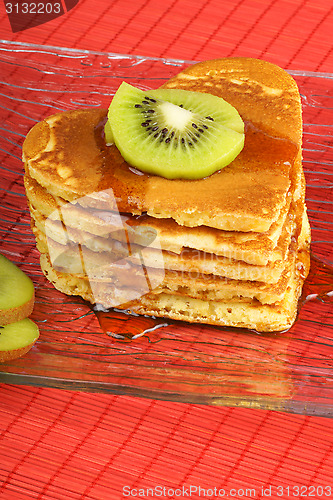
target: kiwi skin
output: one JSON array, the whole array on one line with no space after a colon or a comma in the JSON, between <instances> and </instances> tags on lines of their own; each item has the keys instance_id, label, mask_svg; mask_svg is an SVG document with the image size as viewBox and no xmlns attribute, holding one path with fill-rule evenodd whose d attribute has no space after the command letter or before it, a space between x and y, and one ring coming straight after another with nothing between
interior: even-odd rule
<instances>
[{"instance_id":1,"label":"kiwi skin","mask_svg":"<svg viewBox=\"0 0 333 500\"><path fill-rule=\"evenodd\" d=\"M34 298L34 294L29 301L22 305L14 307L7 309L0 309L0 324L1 326L16 322L30 316L33 310L35 297Z\"/></svg>"},{"instance_id":2,"label":"kiwi skin","mask_svg":"<svg viewBox=\"0 0 333 500\"><path fill-rule=\"evenodd\" d=\"M132 166L144 172L172 179L200 179L208 176L231 163L244 147L244 124L236 109L221 98L210 94L174 89L161 89L149 91L143 91L123 82L116 93L109 108L108 121L116 145L125 160Z\"/></svg>"}]
</instances>

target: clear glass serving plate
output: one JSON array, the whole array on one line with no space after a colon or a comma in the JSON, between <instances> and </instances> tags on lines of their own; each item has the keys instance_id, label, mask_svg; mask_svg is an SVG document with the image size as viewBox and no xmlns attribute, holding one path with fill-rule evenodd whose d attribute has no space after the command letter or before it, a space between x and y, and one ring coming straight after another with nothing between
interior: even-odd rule
<instances>
[{"instance_id":1,"label":"clear glass serving plate","mask_svg":"<svg viewBox=\"0 0 333 500\"><path fill-rule=\"evenodd\" d=\"M319 276L321 271L329 285L333 280L328 266L333 263L332 241L333 175L333 75L295 71L291 72L298 84L302 95L304 118L304 167L307 184L307 203L312 232L312 251L320 265L313 275L309 290L319 294L317 298L307 301L302 307L295 325L286 333L267 334L176 322L148 333L134 341L117 340L103 333L92 310L79 299L65 296L50 285L41 273L23 186L23 166L21 160L21 147L28 130L44 117L58 111L83 107L108 107L112 95L123 80L144 88L155 88L192 62L57 48L2 41L0 47L1 122L0 153L0 252L19 265L35 281L36 303L32 318L40 325L40 339L28 354L12 362L0 365L0 382L132 395L174 401L260 408L326 416L333 416L333 308L327 285L320 296Z\"/></svg>"}]
</instances>

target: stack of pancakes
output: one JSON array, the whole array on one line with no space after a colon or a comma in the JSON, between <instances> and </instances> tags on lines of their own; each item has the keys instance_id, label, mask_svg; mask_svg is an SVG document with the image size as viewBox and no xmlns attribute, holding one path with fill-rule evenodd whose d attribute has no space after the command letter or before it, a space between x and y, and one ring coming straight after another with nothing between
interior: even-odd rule
<instances>
[{"instance_id":1,"label":"stack of pancakes","mask_svg":"<svg viewBox=\"0 0 333 500\"><path fill-rule=\"evenodd\" d=\"M107 110L77 110L54 115L34 126L24 142L25 182L33 229L41 256L41 269L56 288L67 294L79 295L92 303L129 310L134 313L226 326L246 327L260 331L277 331L289 328L295 320L298 300L309 269L309 250L310 232L304 199L305 185L301 159L302 126L300 96L295 82L285 71L270 63L248 58L229 58L196 64L169 80L163 87L208 92L222 97L237 109L245 123L245 147L230 165L206 178L198 180L171 180L137 171L123 160L115 145L106 145L103 134Z\"/></svg>"}]
</instances>

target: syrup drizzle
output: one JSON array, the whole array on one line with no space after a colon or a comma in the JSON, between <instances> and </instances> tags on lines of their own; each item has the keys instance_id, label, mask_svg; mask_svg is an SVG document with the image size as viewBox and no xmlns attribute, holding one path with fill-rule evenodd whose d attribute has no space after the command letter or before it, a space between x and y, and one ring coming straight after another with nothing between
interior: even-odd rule
<instances>
[{"instance_id":1,"label":"syrup drizzle","mask_svg":"<svg viewBox=\"0 0 333 500\"><path fill-rule=\"evenodd\" d=\"M91 307L97 318L102 331L107 335L119 340L126 341L132 341L149 334L149 342L155 342L160 340L157 330L164 327L172 325L174 321L148 316L138 315L129 311L124 311L117 309L105 309L96 305ZM311 255L311 265L309 274L303 286L302 294L299 300L298 314L307 301L318 299L324 302L329 302L333 296L333 267L326 264L312 254ZM244 328L240 330L246 331ZM254 333L254 329L250 331Z\"/></svg>"},{"instance_id":2,"label":"syrup drizzle","mask_svg":"<svg viewBox=\"0 0 333 500\"><path fill-rule=\"evenodd\" d=\"M92 309L96 316L102 331L107 335L119 340L128 341L135 340L145 335L150 334L149 338L150 342L159 340L158 336L154 334L159 328L169 326L170 322L168 322L163 318L158 318L136 314L129 311L124 311L114 308L108 309L106 310L95 304Z\"/></svg>"},{"instance_id":3,"label":"syrup drizzle","mask_svg":"<svg viewBox=\"0 0 333 500\"><path fill-rule=\"evenodd\" d=\"M298 305L301 307L310 300L318 299L324 302L329 302L333 296L333 267L323 262L318 258L311 254L311 262L309 274L304 283L301 297Z\"/></svg>"},{"instance_id":4,"label":"syrup drizzle","mask_svg":"<svg viewBox=\"0 0 333 500\"><path fill-rule=\"evenodd\" d=\"M111 308L106 310L96 305L91 307L97 318L102 331L109 336L119 340L128 341L134 340L148 334L151 342L151 335L155 332L154 339L160 339L156 331L161 328L175 323L175 321L169 319L138 315L129 311L123 311L115 308ZM309 301L317 299L327 303L333 297L333 267L326 264L312 254L311 255L311 265L309 274L303 285L302 294L299 300L298 307L298 319L301 308ZM247 135L251 135L250 146L254 147L254 151L262 150L276 158L276 152L273 147L262 147L263 141L271 141L270 146L278 147L278 151L282 152L283 158L289 160L283 162L283 166L293 164L297 149L292 142L278 139L265 132L263 133L254 124L246 123ZM106 120L106 116L95 128L96 141L99 146L103 156L107 155L107 149L104 138L104 127ZM254 329L247 330L242 327L236 330L262 334ZM143 173L129 167L132 172L141 175ZM130 225L133 223L132 218L125 222ZM231 329L227 327L220 327L223 329Z\"/></svg>"}]
</instances>

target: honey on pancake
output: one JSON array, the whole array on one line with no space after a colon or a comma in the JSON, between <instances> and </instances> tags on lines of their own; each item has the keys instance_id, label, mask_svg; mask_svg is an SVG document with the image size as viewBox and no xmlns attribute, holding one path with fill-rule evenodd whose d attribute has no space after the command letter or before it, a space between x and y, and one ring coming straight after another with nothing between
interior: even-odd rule
<instances>
[{"instance_id":1,"label":"honey on pancake","mask_svg":"<svg viewBox=\"0 0 333 500\"><path fill-rule=\"evenodd\" d=\"M100 121L93 126L95 145L95 155L98 151L98 164L100 165L99 180L100 178L98 189L105 187L106 190L111 183L119 209L124 203L128 211L133 210L133 198L139 195L144 200L146 195L145 190L149 184L153 184L160 181L158 177L145 174L139 175L131 170L129 165L125 163L121 157L115 163L113 160L118 153L116 148L106 146L102 136L102 122ZM298 153L298 147L291 141L281 138L273 137L247 121L246 126L246 139L244 150L248 157L255 157L257 162L254 169L253 163L248 170L253 177L258 173L263 176L262 168L262 164L268 164L284 173L284 179L286 179ZM161 179L167 183L186 185L211 180L208 178L201 181L172 181ZM132 182L126 183L119 179L123 173ZM247 165L244 161L238 168L247 171ZM145 211L140 217L145 217ZM212 174L211 178L219 174ZM257 154L258 147L260 151L259 155ZM197 257L197 252L192 253ZM272 181L276 177L272 175ZM169 197L170 191L166 191Z\"/></svg>"},{"instance_id":2,"label":"honey on pancake","mask_svg":"<svg viewBox=\"0 0 333 500\"><path fill-rule=\"evenodd\" d=\"M248 212L252 218L262 219L263 229L268 230L273 212L275 220L278 216L277 208L283 205L289 186L291 168L299 151L297 145L286 139L276 137L249 122L245 122L245 143L243 151L229 166L206 178L198 180L167 179L157 176L134 172L123 159L115 146L106 146L101 131L102 127L99 123L95 128L96 143L103 161L101 168L101 176L97 191L101 191L112 187L120 212L134 213L140 214L149 212L154 205L153 214L158 218L160 212L162 217L176 217L181 207L184 213L194 213L196 221L192 221L188 216L183 225L198 226L203 213L210 214L210 227L218 227L219 216L217 210L233 213L245 219ZM246 227L241 230L255 230L245 221ZM242 222L237 220L237 231ZM217 218L214 224L214 213ZM226 229L231 229L229 225Z\"/></svg>"},{"instance_id":3,"label":"honey on pancake","mask_svg":"<svg viewBox=\"0 0 333 500\"><path fill-rule=\"evenodd\" d=\"M205 225L219 229L263 232L268 230L270 226L278 217L291 183L290 175L299 147L290 140L274 136L269 130L260 129L254 123L246 122L246 135L244 149L230 165L206 178L198 180L167 179L152 175L137 175L123 159L115 146L106 146L101 134L101 122L107 111L82 110L74 114L70 112L52 118L50 122L53 131L50 140L54 133L60 147L54 151L50 148L33 157L29 151L29 145L34 139L38 142L38 129L30 131L24 148L29 173L33 177L53 195L62 197L68 201L72 201L87 195L91 195L91 207L119 211L136 215L146 213L158 218L174 218L180 225L193 226ZM113 197L104 198L96 193L102 193L112 189ZM71 123L71 133L67 130ZM65 158L60 157L65 150ZM80 151L79 140L83 145Z\"/></svg>"},{"instance_id":4,"label":"honey on pancake","mask_svg":"<svg viewBox=\"0 0 333 500\"><path fill-rule=\"evenodd\" d=\"M135 216L166 220L173 219L173 226L166 232L170 237L179 235L181 226L194 227L207 227L216 231L234 231L241 235L251 232L262 236L273 227L277 228L284 217L297 227L296 232L286 231L286 242L294 235L288 257L293 258L303 246L299 243L304 209L304 183L301 164L301 139L302 131L300 97L295 81L284 71L269 63L243 58L209 62L192 66L167 82L163 87L208 92L223 97L238 110L245 123L245 145L241 153L230 165L206 178L192 181L179 179L169 180L158 176L143 174L126 163L115 146L106 146L102 134L106 110L79 110L56 115L47 119L29 133L23 151L27 173L41 186L41 198L46 193L58 198L60 203L71 202L77 210L92 209L83 228L90 234L89 222L93 220L95 209L116 212L129 217L128 230L134 224ZM184 292L177 297L167 291L148 293L133 301L119 300L117 308L133 310L135 323L148 315L149 332L164 321L163 315L177 320L223 325L227 328L235 326L266 331L287 328L295 318L296 305L307 270L307 249L290 272L286 291L282 299L267 305L256 299L250 300L242 295L241 286L234 298L218 301L214 297L192 298ZM36 239L41 251L41 267L59 290L94 301L114 306L114 302L108 300L118 282L110 278L105 289L104 280L98 281L100 295L92 293L93 281L84 280L84 276L62 273L53 268L47 250L43 249L43 230L35 228ZM104 331L121 338L121 330L113 323L115 310L106 313L99 311L99 320ZM194 260L187 262L176 252L173 257L164 258L164 267L188 269ZM103 265L101 252L106 248L98 245L85 254L92 257L99 267ZM144 319L140 332L131 329L127 319L125 338L136 338L148 330ZM235 264L243 270L242 260L238 253ZM151 266L162 267L152 254ZM219 246L218 240L209 235L213 246ZM296 211L285 207L294 200ZM203 255L192 251L190 256L197 259ZM208 260L205 273L215 263ZM161 317L156 326L152 314ZM259 252L264 239L256 241ZM271 269L267 262L262 265L271 274ZM277 256L277 263L285 259ZM127 237L127 248L131 250ZM182 248L193 247L185 244Z\"/></svg>"}]
</instances>

